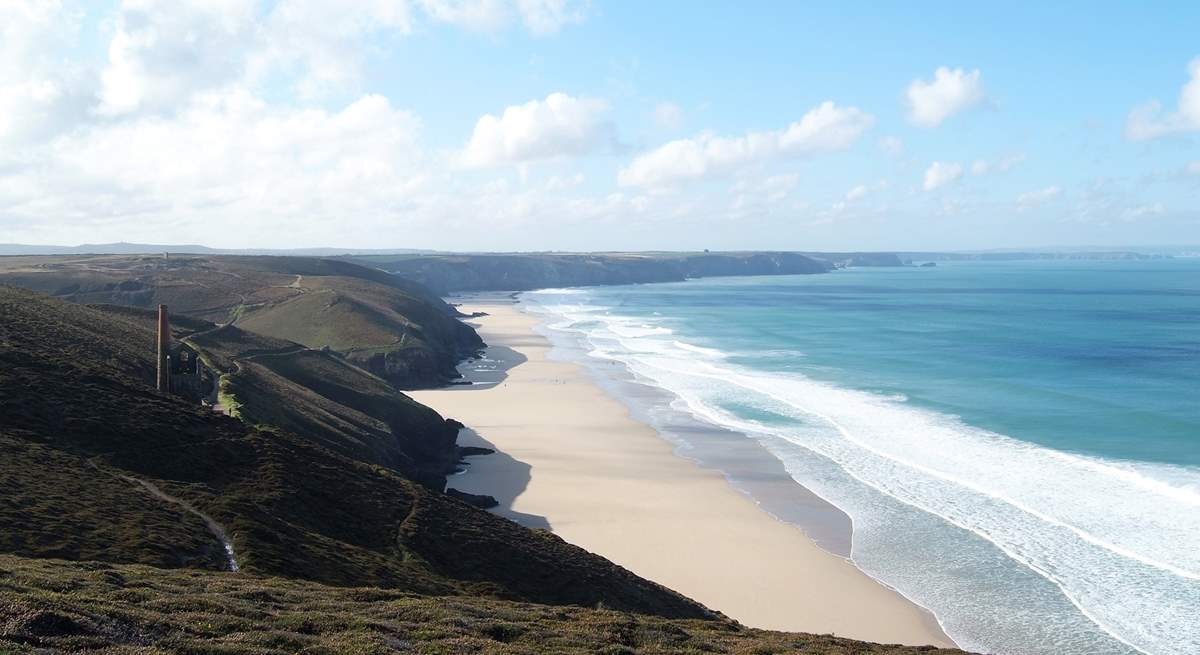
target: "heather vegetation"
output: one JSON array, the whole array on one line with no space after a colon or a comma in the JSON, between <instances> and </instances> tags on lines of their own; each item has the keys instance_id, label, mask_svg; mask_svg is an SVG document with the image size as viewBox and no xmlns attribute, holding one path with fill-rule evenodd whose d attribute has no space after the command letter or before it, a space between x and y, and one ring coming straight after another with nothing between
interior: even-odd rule
<instances>
[{"instance_id":1,"label":"heather vegetation","mask_svg":"<svg viewBox=\"0 0 1200 655\"><path fill-rule=\"evenodd\" d=\"M0 652L374 653L379 652L843 653L911 652L838 639L747 630L695 602L541 530L530 530L443 494L445 476L458 462L457 425L415 402L344 354L209 321L210 316L173 315L173 338L188 343L215 371L225 403L237 406L239 419L154 388L154 312L126 306L84 306L15 287L0 286L0 534Z\"/></svg>"}]
</instances>

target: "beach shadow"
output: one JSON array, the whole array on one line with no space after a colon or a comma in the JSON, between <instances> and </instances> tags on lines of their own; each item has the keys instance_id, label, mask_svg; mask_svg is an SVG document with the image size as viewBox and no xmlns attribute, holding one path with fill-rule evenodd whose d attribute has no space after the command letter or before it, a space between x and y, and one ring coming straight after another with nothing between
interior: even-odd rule
<instances>
[{"instance_id":1,"label":"beach shadow","mask_svg":"<svg viewBox=\"0 0 1200 655\"><path fill-rule=\"evenodd\" d=\"M507 346L489 346L484 351L482 357L464 362L459 365L458 369L462 376L462 382L470 382L470 384L457 384L452 387L457 390L485 389L501 385L507 378L510 370L529 360L525 355Z\"/></svg>"},{"instance_id":2,"label":"beach shadow","mask_svg":"<svg viewBox=\"0 0 1200 655\"><path fill-rule=\"evenodd\" d=\"M494 454L471 456L465 460L469 465L464 473L448 477L447 486L469 493L490 495L498 501L499 505L490 511L529 528L551 529L551 524L545 517L516 511L512 507L517 497L526 489L531 478L531 466L501 451L471 428L464 427L459 433L458 444L462 446L474 446L495 450Z\"/></svg>"}]
</instances>

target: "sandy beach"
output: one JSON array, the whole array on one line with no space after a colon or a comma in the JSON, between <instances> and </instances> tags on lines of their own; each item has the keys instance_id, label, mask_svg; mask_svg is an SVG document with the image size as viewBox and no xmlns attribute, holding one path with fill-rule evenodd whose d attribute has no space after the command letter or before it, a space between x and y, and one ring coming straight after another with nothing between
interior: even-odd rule
<instances>
[{"instance_id":1,"label":"sandy beach","mask_svg":"<svg viewBox=\"0 0 1200 655\"><path fill-rule=\"evenodd\" d=\"M550 341L533 330L538 321L502 297L465 300L461 310L488 314L471 320L490 347L489 357L507 363L506 376L497 385L465 385L410 393L415 399L466 424L460 443L495 448L497 454L472 458L468 472L450 478L449 486L468 492L493 495L502 504L494 511L528 526L549 528L567 541L604 556L646 578L657 581L753 627L822 633L887 643L953 645L929 613L863 573L846 560L820 548L798 528L774 518L717 472L673 453L673 446L648 426L632 418L627 408L597 385L581 365L549 359Z\"/></svg>"}]
</instances>

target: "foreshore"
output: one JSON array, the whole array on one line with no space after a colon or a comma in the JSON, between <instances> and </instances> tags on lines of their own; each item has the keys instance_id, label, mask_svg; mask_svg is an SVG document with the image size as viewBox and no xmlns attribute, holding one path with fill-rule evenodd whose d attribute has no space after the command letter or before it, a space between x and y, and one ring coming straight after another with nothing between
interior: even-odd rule
<instances>
[{"instance_id":1,"label":"foreshore","mask_svg":"<svg viewBox=\"0 0 1200 655\"><path fill-rule=\"evenodd\" d=\"M953 645L928 612L866 575L845 559L820 548L797 527L774 518L717 472L675 454L673 445L630 415L629 410L598 385L581 365L549 359L550 342L535 330L537 319L517 308L512 300L499 295L465 300L462 311L487 313L471 321L489 346L488 357L502 363L503 377L496 384L464 385L410 393L415 399L468 426L459 439L462 445L495 448L496 454L472 458L469 470L450 479L450 486L465 492L495 496L501 505L493 511L529 526L548 528L567 541L608 558L642 576L668 586L747 625L762 628L820 633L886 643Z\"/></svg>"}]
</instances>

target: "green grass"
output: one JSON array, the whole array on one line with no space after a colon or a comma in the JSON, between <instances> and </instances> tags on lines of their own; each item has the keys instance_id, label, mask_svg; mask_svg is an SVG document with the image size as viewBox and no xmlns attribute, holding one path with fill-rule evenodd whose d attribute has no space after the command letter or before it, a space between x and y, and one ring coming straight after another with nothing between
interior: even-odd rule
<instances>
[{"instance_id":1,"label":"green grass","mask_svg":"<svg viewBox=\"0 0 1200 655\"><path fill-rule=\"evenodd\" d=\"M344 354L360 366L404 389L437 385L458 375L454 367L461 359L484 346L471 328L458 321L452 308L419 284L349 261L306 257L178 255L168 258L134 255L130 256L61 256L0 258L0 283L23 287L79 303L154 308L158 303L168 304L173 320L199 319L216 322L234 322L250 331L319 348L328 346Z\"/></svg>"},{"instance_id":2,"label":"green grass","mask_svg":"<svg viewBox=\"0 0 1200 655\"><path fill-rule=\"evenodd\" d=\"M234 418L242 419L242 404L237 398L231 390L232 384L228 374L220 374L217 381L218 388L217 397L217 401L224 409L228 415Z\"/></svg>"},{"instance_id":3,"label":"green grass","mask_svg":"<svg viewBox=\"0 0 1200 655\"><path fill-rule=\"evenodd\" d=\"M459 425L445 421L435 412L411 400L382 379L351 364L333 352L306 349L296 343L259 336L233 325L195 335L189 341L213 367L222 372L222 396L234 399L239 417L248 423L273 426L359 460L388 467L408 477L440 490L446 474L453 471L458 458L455 442Z\"/></svg>"},{"instance_id":4,"label":"green grass","mask_svg":"<svg viewBox=\"0 0 1200 655\"><path fill-rule=\"evenodd\" d=\"M0 652L29 653L53 651L134 654L181 653L234 655L430 653L533 654L537 653L638 655L727 653L737 655L800 653L828 655L875 654L948 654L960 651L877 645L826 636L783 633L749 629L727 620L675 620L594 608L549 606L464 597L425 596L374 588L341 588L300 581L198 571L167 571L148 567L39 560L0 556Z\"/></svg>"},{"instance_id":5,"label":"green grass","mask_svg":"<svg viewBox=\"0 0 1200 655\"><path fill-rule=\"evenodd\" d=\"M167 566L192 566L191 562L212 562L217 541L172 505L156 502L134 486L114 483L115 474L147 480L216 519L231 537L244 572L312 580L339 585L372 585L423 593L462 594L559 604L592 604L678 616L705 615L699 605L561 540L527 529L441 494L439 477L424 476L454 454L454 428L434 413L326 353L301 350L290 356L251 361L230 377L242 414L258 418L253 426L153 389L154 367L150 313L113 313L66 303L16 289L0 287L0 396L6 400L0 436L13 452L33 455L0 459L0 526L4 549L19 555L92 558ZM223 345L208 353L214 362L283 342L226 328L194 335L193 342Z\"/></svg>"}]
</instances>

